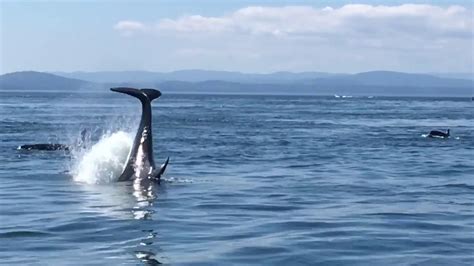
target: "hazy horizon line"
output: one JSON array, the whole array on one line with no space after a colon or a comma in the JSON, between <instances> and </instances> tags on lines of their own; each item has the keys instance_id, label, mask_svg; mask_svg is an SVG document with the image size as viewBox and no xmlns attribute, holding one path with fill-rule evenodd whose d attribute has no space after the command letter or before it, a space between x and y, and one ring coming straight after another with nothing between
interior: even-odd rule
<instances>
[{"instance_id":1,"label":"hazy horizon line","mask_svg":"<svg viewBox=\"0 0 474 266\"><path fill-rule=\"evenodd\" d=\"M295 71L283 70L268 72L245 72L238 70L225 70L193 68L183 68L169 71L151 70L136 69L122 70L78 70L72 71L50 70L38 70L30 69L20 70L8 72L0 72L0 76L1 75L20 72L34 72L54 74L57 73L95 73L106 72L110 73L115 72L141 72L158 73L162 73L166 74L185 71L196 71L219 72L223 72L245 74L251 74L264 75L280 73L290 73L294 74L305 73L314 73L337 74L347 74L351 75L363 73L378 72L389 72L409 74L470 74L474 75L474 70L470 72L443 72L439 71L433 72L414 72L394 70L384 69L375 69L366 71L354 72L331 72L318 70L304 71Z\"/></svg>"}]
</instances>

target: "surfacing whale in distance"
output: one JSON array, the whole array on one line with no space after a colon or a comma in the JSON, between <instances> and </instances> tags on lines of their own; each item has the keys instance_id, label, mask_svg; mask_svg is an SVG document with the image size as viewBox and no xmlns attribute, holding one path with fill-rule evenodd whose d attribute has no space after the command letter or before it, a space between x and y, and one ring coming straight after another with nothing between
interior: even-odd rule
<instances>
[{"instance_id":1,"label":"surfacing whale in distance","mask_svg":"<svg viewBox=\"0 0 474 266\"><path fill-rule=\"evenodd\" d=\"M142 113L140 123L136 134L128 157L122 173L118 179L118 181L137 180L150 180L159 182L161 176L165 171L169 161L169 156L161 167L157 168L154 161L153 152L152 125L152 118L151 101L160 97L162 92L154 89L139 89L124 87L118 87L116 88L111 88L112 91L127 94L136 98L139 99L142 105Z\"/></svg>"},{"instance_id":2,"label":"surfacing whale in distance","mask_svg":"<svg viewBox=\"0 0 474 266\"><path fill-rule=\"evenodd\" d=\"M430 137L446 138L450 137L450 131L448 128L446 132L443 132L438 130L434 130L430 131L429 135L427 136Z\"/></svg>"},{"instance_id":3,"label":"surfacing whale in distance","mask_svg":"<svg viewBox=\"0 0 474 266\"><path fill-rule=\"evenodd\" d=\"M41 143L39 144L30 144L22 145L18 146L17 150L26 150L30 151L32 150L51 151L62 150L69 151L70 149L71 148L67 145L54 143Z\"/></svg>"},{"instance_id":4,"label":"surfacing whale in distance","mask_svg":"<svg viewBox=\"0 0 474 266\"><path fill-rule=\"evenodd\" d=\"M17 150L23 150L30 151L34 150L47 151L56 151L60 150L69 151L75 147L80 147L84 148L85 144L86 138L88 131L87 129L83 129L81 132L81 140L74 145L70 145L54 143L47 143L31 144L27 144L18 146Z\"/></svg>"}]
</instances>

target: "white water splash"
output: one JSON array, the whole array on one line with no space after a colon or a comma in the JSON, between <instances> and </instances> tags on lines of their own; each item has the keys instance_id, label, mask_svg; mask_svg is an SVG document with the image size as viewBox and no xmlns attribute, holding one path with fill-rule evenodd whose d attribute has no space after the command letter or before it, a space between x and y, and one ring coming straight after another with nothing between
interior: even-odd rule
<instances>
[{"instance_id":1,"label":"white water splash","mask_svg":"<svg viewBox=\"0 0 474 266\"><path fill-rule=\"evenodd\" d=\"M75 181L91 184L102 184L116 181L122 172L125 163L130 151L133 142L132 137L130 134L123 131L119 131L112 134L106 134L95 144L89 149L76 156L74 165L72 170Z\"/></svg>"},{"instance_id":2,"label":"white water splash","mask_svg":"<svg viewBox=\"0 0 474 266\"><path fill-rule=\"evenodd\" d=\"M461 138L459 137L454 137L454 138L450 136L451 137L444 138L446 137L436 136L431 136L431 138L429 134L422 134L421 137L428 138L443 139L453 139L458 140Z\"/></svg>"}]
</instances>

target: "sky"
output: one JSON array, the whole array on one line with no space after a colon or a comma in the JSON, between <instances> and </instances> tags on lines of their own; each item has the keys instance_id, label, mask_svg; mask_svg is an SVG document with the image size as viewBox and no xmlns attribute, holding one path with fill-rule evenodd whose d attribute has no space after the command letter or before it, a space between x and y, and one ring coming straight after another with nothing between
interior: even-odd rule
<instances>
[{"instance_id":1,"label":"sky","mask_svg":"<svg viewBox=\"0 0 474 266\"><path fill-rule=\"evenodd\" d=\"M55 72L142 70L164 72L186 69L196 69L237 71L249 73L267 73L279 71L303 72L312 71L339 73L355 73L374 70L387 70L417 73L442 72L474 72L474 13L474 1L297 1L222 1L218 0L156 1L124 0L106 1L16 1L0 0L0 74L28 70Z\"/></svg>"}]
</instances>

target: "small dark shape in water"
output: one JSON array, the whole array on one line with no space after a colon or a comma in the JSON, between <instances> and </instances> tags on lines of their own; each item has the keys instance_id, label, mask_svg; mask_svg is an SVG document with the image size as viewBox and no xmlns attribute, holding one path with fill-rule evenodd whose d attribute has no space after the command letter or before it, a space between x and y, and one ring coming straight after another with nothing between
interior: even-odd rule
<instances>
[{"instance_id":1,"label":"small dark shape in water","mask_svg":"<svg viewBox=\"0 0 474 266\"><path fill-rule=\"evenodd\" d=\"M446 138L450 137L450 131L449 129L445 132L437 130L433 130L429 133L428 137L435 137L442 138Z\"/></svg>"},{"instance_id":2,"label":"small dark shape in water","mask_svg":"<svg viewBox=\"0 0 474 266\"><path fill-rule=\"evenodd\" d=\"M52 151L62 150L66 151L70 151L71 147L71 145L59 144L55 143L51 143L45 144L47 143L42 143L40 144L30 144L22 145L17 148L19 150L26 150L30 151L31 150ZM79 147L84 147L87 134L88 130L84 128L81 132L81 141L76 145Z\"/></svg>"},{"instance_id":3,"label":"small dark shape in water","mask_svg":"<svg viewBox=\"0 0 474 266\"><path fill-rule=\"evenodd\" d=\"M17 148L20 150L34 150L51 151L62 150L69 151L69 146L62 144L29 144L25 145L22 145Z\"/></svg>"}]
</instances>

